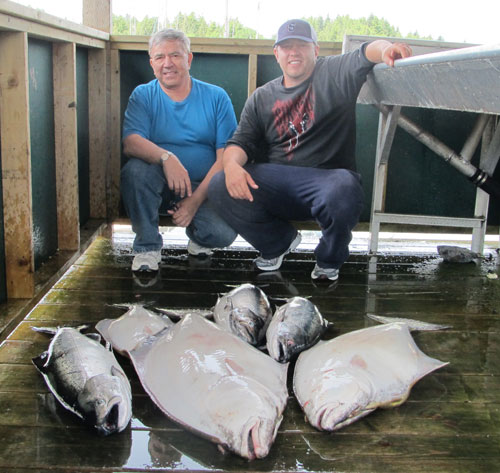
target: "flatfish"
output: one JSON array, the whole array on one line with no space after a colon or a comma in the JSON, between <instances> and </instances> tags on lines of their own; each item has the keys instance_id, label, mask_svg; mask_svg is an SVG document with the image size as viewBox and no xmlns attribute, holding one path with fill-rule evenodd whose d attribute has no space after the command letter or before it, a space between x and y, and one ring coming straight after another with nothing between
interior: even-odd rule
<instances>
[{"instance_id":1,"label":"flatfish","mask_svg":"<svg viewBox=\"0 0 500 473\"><path fill-rule=\"evenodd\" d=\"M112 352L101 345L99 334L83 335L78 329L67 327L56 329L34 329L50 333L54 335L47 350L32 360L35 366L43 376L48 387L58 401L66 408L97 430L99 434L107 435L124 430L128 424L132 415L131 394L131 387L129 381Z\"/></svg>"},{"instance_id":2,"label":"flatfish","mask_svg":"<svg viewBox=\"0 0 500 473\"><path fill-rule=\"evenodd\" d=\"M297 355L317 342L328 326L328 322L324 319L315 304L305 298L296 296L290 299L283 305L278 308L273 316L266 333L266 343L268 352L271 357L277 361L282 362L287 362Z\"/></svg>"},{"instance_id":3,"label":"flatfish","mask_svg":"<svg viewBox=\"0 0 500 473\"><path fill-rule=\"evenodd\" d=\"M414 342L407 324L396 322L384 325L370 327L345 334L328 341L321 341L299 355L294 372L293 386L295 394L311 425L320 430L334 431L356 421L379 407L393 407L402 404L408 397L412 386L425 375L448 364L428 356L422 352Z\"/></svg>"},{"instance_id":4,"label":"flatfish","mask_svg":"<svg viewBox=\"0 0 500 473\"><path fill-rule=\"evenodd\" d=\"M236 336L222 329L212 322L196 314L188 314L177 324L146 340L129 354L145 391L166 415L186 428L216 443L223 450L231 451L247 459L263 458L267 455L276 436L288 396L286 384L287 364L280 364Z\"/></svg>"},{"instance_id":5,"label":"flatfish","mask_svg":"<svg viewBox=\"0 0 500 473\"><path fill-rule=\"evenodd\" d=\"M239 286L219 298L214 308L214 319L216 323L229 332L233 333L253 346L258 346L263 344L267 329L272 317L272 310L268 299L265 293L258 286L247 283Z\"/></svg>"},{"instance_id":6,"label":"flatfish","mask_svg":"<svg viewBox=\"0 0 500 473\"><path fill-rule=\"evenodd\" d=\"M96 329L103 337L118 353L125 355L131 350L142 343L148 337L155 334L174 324L168 317L162 316L147 309L141 304L132 304L124 307L128 307L127 312L117 319L103 319L96 324Z\"/></svg>"}]
</instances>

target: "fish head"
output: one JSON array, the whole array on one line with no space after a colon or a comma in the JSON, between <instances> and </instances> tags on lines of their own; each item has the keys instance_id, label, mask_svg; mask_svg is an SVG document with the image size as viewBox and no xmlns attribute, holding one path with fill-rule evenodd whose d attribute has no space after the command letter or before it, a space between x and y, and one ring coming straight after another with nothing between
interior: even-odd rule
<instances>
[{"instance_id":1,"label":"fish head","mask_svg":"<svg viewBox=\"0 0 500 473\"><path fill-rule=\"evenodd\" d=\"M83 416L86 422L95 427L98 432L103 435L107 435L124 430L128 424L132 414L130 385L123 372L121 375L105 374L100 374L89 379L80 393L77 401Z\"/></svg>"},{"instance_id":2,"label":"fish head","mask_svg":"<svg viewBox=\"0 0 500 473\"><path fill-rule=\"evenodd\" d=\"M277 361L283 363L290 361L295 356L303 350L306 345L306 335L302 329L299 326L291 324L280 324L267 331L266 335L267 341L266 343L268 352L271 357Z\"/></svg>"},{"instance_id":3,"label":"fish head","mask_svg":"<svg viewBox=\"0 0 500 473\"><path fill-rule=\"evenodd\" d=\"M258 458L263 458L267 456L270 450L272 444L277 434L278 427L280 423L273 419L267 418L260 416L256 416L250 418L243 428L239 439L240 443L239 447L240 455L251 460Z\"/></svg>"},{"instance_id":4,"label":"fish head","mask_svg":"<svg viewBox=\"0 0 500 473\"><path fill-rule=\"evenodd\" d=\"M302 351L316 343L325 330L326 326L324 320L316 306L307 299L300 297L294 297L276 311L270 323L266 333L268 351L271 357L277 361L284 363L289 361Z\"/></svg>"},{"instance_id":5,"label":"fish head","mask_svg":"<svg viewBox=\"0 0 500 473\"><path fill-rule=\"evenodd\" d=\"M211 414L211 422L219 432L218 440L224 448L250 460L264 457L268 454L276 436L278 428L282 419L278 398L267 388L255 380L241 376L226 376L218 382L216 388L210 390L204 401L207 405L207 409Z\"/></svg>"},{"instance_id":6,"label":"fish head","mask_svg":"<svg viewBox=\"0 0 500 473\"><path fill-rule=\"evenodd\" d=\"M265 319L259 314L248 308L243 308L233 307L229 319L230 328L233 333L250 344L255 346L259 344L265 335L265 331L267 319Z\"/></svg>"},{"instance_id":7,"label":"fish head","mask_svg":"<svg viewBox=\"0 0 500 473\"><path fill-rule=\"evenodd\" d=\"M359 373L353 374L346 371L332 370L316 381L316 385L312 390L315 394L313 398L306 401L302 407L311 424L319 430L332 431L337 430L374 411L370 406L374 396L374 390L370 382Z\"/></svg>"}]
</instances>

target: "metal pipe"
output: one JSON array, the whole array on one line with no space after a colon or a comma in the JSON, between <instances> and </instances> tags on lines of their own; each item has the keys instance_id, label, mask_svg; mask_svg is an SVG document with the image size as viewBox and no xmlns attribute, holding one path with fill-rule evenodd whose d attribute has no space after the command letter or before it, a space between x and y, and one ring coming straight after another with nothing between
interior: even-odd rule
<instances>
[{"instance_id":1,"label":"metal pipe","mask_svg":"<svg viewBox=\"0 0 500 473\"><path fill-rule=\"evenodd\" d=\"M464 144L462 149L460 155L470 162L474 154L481 139L483 133L492 116L486 114L482 114L478 116L478 117L471 133L468 138Z\"/></svg>"},{"instance_id":2,"label":"metal pipe","mask_svg":"<svg viewBox=\"0 0 500 473\"><path fill-rule=\"evenodd\" d=\"M490 178L487 173L477 168L473 165L465 158L450 148L404 115L400 114L398 120L398 124L413 137L422 143L468 178L474 184L500 200L500 183ZM376 105L385 116L389 113L388 107L383 105Z\"/></svg>"}]
</instances>

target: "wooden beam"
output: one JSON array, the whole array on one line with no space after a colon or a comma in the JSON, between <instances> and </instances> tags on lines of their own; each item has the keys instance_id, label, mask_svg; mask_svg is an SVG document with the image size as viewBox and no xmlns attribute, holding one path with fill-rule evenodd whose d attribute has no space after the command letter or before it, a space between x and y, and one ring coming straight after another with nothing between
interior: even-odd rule
<instances>
[{"instance_id":1,"label":"wooden beam","mask_svg":"<svg viewBox=\"0 0 500 473\"><path fill-rule=\"evenodd\" d=\"M111 145L110 160L108 164L108 185L107 214L109 220L118 217L119 212L120 190L121 149L121 117L120 94L120 60L119 51L112 49L110 57L111 61L110 68L111 72L110 83L110 102L111 128L110 132L111 136Z\"/></svg>"},{"instance_id":2,"label":"wooden beam","mask_svg":"<svg viewBox=\"0 0 500 473\"><path fill-rule=\"evenodd\" d=\"M29 113L28 61L27 33L0 33L0 80L1 100L0 111L3 203L7 298L31 298L34 294L34 258L32 206L31 159Z\"/></svg>"},{"instance_id":3,"label":"wooden beam","mask_svg":"<svg viewBox=\"0 0 500 473\"><path fill-rule=\"evenodd\" d=\"M78 250L80 242L79 221L78 169L77 121L76 106L76 47L74 43L53 43L53 50L54 112L55 130L55 150L57 194L58 244L60 250Z\"/></svg>"},{"instance_id":4,"label":"wooden beam","mask_svg":"<svg viewBox=\"0 0 500 473\"><path fill-rule=\"evenodd\" d=\"M88 50L89 122L89 167L90 193L90 218L106 218L106 168L110 149L109 142L109 130L107 116L107 69L107 50Z\"/></svg>"},{"instance_id":5,"label":"wooden beam","mask_svg":"<svg viewBox=\"0 0 500 473\"><path fill-rule=\"evenodd\" d=\"M112 21L111 0L83 0L82 9L83 7L83 24L90 27L109 33L112 31Z\"/></svg>"},{"instance_id":6,"label":"wooden beam","mask_svg":"<svg viewBox=\"0 0 500 473\"><path fill-rule=\"evenodd\" d=\"M63 41L74 42L77 44L91 47L104 48L106 43L109 39L109 33L68 21L35 9L23 6L17 3L6 0L0 0L0 30L27 32L31 36L37 37L52 41L56 40Z\"/></svg>"},{"instance_id":7,"label":"wooden beam","mask_svg":"<svg viewBox=\"0 0 500 473\"><path fill-rule=\"evenodd\" d=\"M244 54L273 55L274 40L255 40L227 38L206 38L190 37L191 49L194 53L198 52L224 54ZM149 36L132 35L110 35L111 49L128 50L141 50L148 51L148 46ZM319 42L321 56L341 54L342 49L342 43L338 42Z\"/></svg>"}]
</instances>

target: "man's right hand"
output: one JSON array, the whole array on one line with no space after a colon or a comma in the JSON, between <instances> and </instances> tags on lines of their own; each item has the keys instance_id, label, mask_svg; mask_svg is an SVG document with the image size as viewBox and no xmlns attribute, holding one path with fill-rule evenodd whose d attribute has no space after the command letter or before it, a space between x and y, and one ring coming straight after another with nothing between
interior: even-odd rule
<instances>
[{"instance_id":1,"label":"man's right hand","mask_svg":"<svg viewBox=\"0 0 500 473\"><path fill-rule=\"evenodd\" d=\"M192 196L192 191L191 184L188 172L176 156L172 153L169 158L169 159L163 162L163 169L169 189L182 198Z\"/></svg>"},{"instance_id":2,"label":"man's right hand","mask_svg":"<svg viewBox=\"0 0 500 473\"><path fill-rule=\"evenodd\" d=\"M253 196L250 189L258 189L258 186L247 171L240 165L238 163L232 162L231 164L227 164L224 169L226 186L230 196L236 199L245 199L251 202L253 201Z\"/></svg>"}]
</instances>

